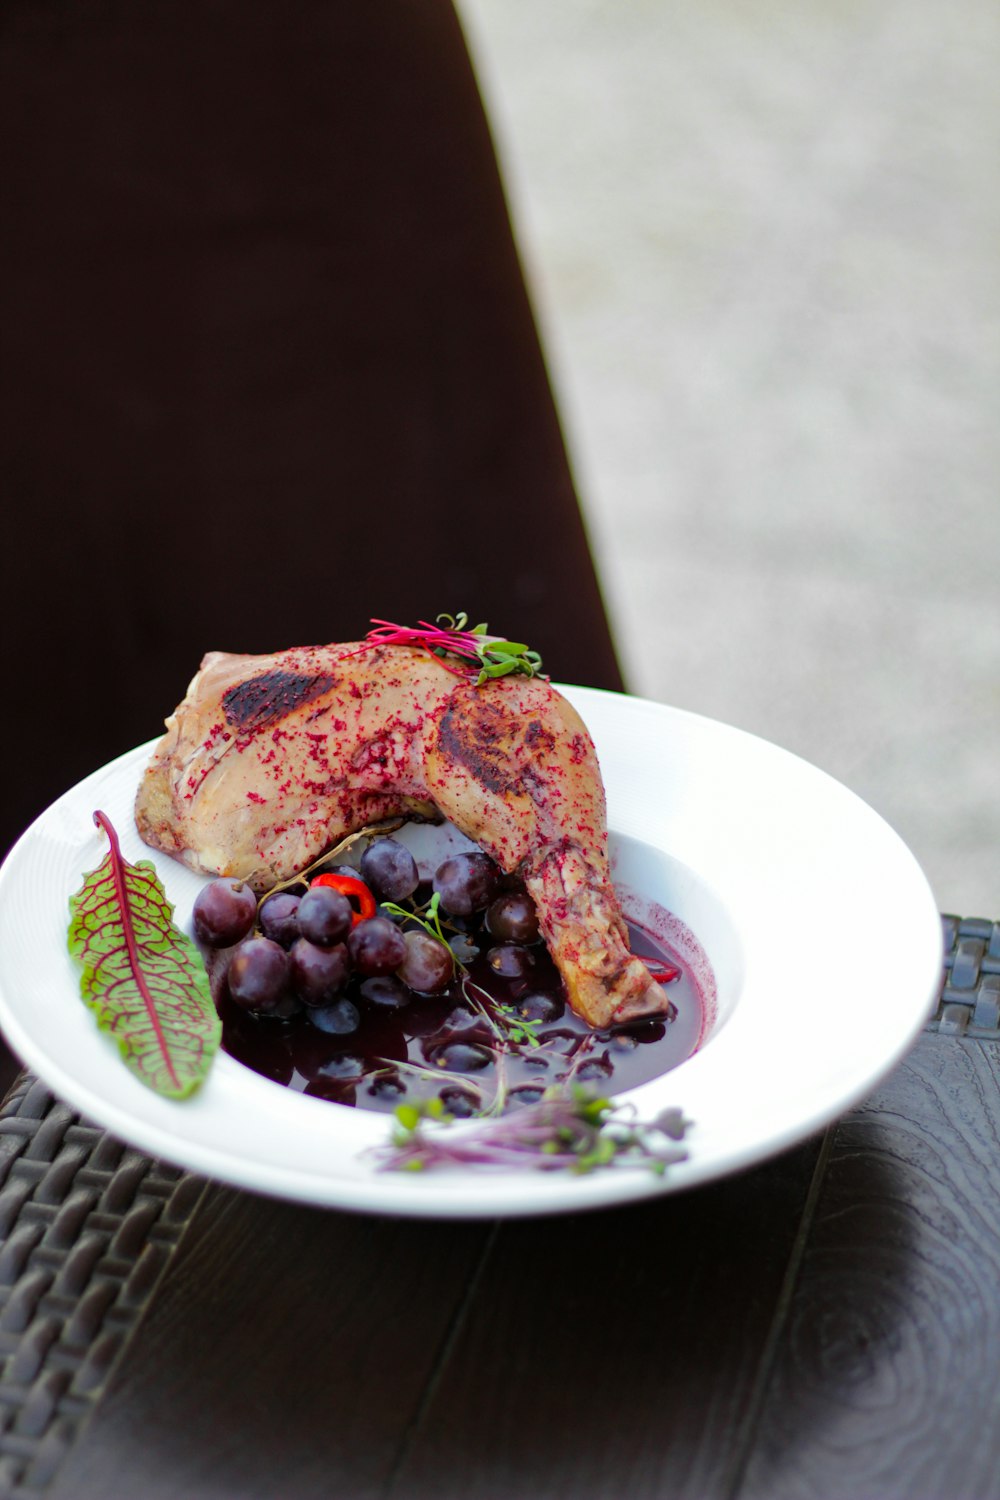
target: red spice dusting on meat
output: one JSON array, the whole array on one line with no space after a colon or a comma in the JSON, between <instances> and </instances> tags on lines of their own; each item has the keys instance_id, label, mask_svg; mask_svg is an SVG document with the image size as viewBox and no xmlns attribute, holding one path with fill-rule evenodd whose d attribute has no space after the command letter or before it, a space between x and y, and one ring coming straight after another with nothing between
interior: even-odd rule
<instances>
[{"instance_id":1,"label":"red spice dusting on meat","mask_svg":"<svg viewBox=\"0 0 1000 1500\"><path fill-rule=\"evenodd\" d=\"M579 765L584 762L591 748L584 736L580 734L575 734L570 741L570 760L573 765Z\"/></svg>"},{"instance_id":2,"label":"red spice dusting on meat","mask_svg":"<svg viewBox=\"0 0 1000 1500\"><path fill-rule=\"evenodd\" d=\"M508 870L519 869L544 914L546 935L558 963L571 966L581 954L580 974L566 973L571 993L590 994L601 1025L624 1004L659 1009L644 970L622 947L615 925L616 908L607 869L603 793L592 745L572 708L544 680L502 677L476 687L425 651L409 647L366 649L363 660L347 665L348 646L330 646L252 658L211 654L176 716L176 726L153 757L145 806L136 805L142 837L204 869L224 847L228 872L262 883L298 872L346 834L385 816L440 810ZM624 973L631 965L633 975L609 1004L598 992L609 975ZM220 703L238 732L234 740L220 714Z\"/></svg>"},{"instance_id":3,"label":"red spice dusting on meat","mask_svg":"<svg viewBox=\"0 0 1000 1500\"><path fill-rule=\"evenodd\" d=\"M199 772L189 774L186 780L186 785L188 789L184 795L186 800L192 800L213 768L210 764L201 768Z\"/></svg>"}]
</instances>

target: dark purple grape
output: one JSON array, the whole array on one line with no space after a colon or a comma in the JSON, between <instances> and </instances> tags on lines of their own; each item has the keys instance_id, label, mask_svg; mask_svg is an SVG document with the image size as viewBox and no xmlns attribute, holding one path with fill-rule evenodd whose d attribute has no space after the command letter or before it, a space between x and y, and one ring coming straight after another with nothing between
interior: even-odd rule
<instances>
[{"instance_id":1,"label":"dark purple grape","mask_svg":"<svg viewBox=\"0 0 1000 1500\"><path fill-rule=\"evenodd\" d=\"M446 1010L439 997L422 997L422 1003L412 1006L406 1020L406 1034L414 1039L422 1038L425 1059L430 1060L429 1049L441 1044L443 1031L447 1030Z\"/></svg>"},{"instance_id":2,"label":"dark purple grape","mask_svg":"<svg viewBox=\"0 0 1000 1500\"><path fill-rule=\"evenodd\" d=\"M481 913L477 912L463 915L448 912L449 927L460 933L471 937L479 932L481 925Z\"/></svg>"},{"instance_id":3,"label":"dark purple grape","mask_svg":"<svg viewBox=\"0 0 1000 1500\"><path fill-rule=\"evenodd\" d=\"M265 899L260 908L259 922L263 935L277 942L286 949L291 947L300 934L297 914L301 897L290 892L278 892Z\"/></svg>"},{"instance_id":4,"label":"dark purple grape","mask_svg":"<svg viewBox=\"0 0 1000 1500\"><path fill-rule=\"evenodd\" d=\"M411 992L403 982L393 974L382 976L375 976L364 980L360 986L360 993L365 1000L381 1010L395 1010L403 1008L410 1003L412 996Z\"/></svg>"},{"instance_id":5,"label":"dark purple grape","mask_svg":"<svg viewBox=\"0 0 1000 1500\"><path fill-rule=\"evenodd\" d=\"M342 943L329 947L321 947L301 936L295 943L290 954L291 983L295 991L304 1003L310 1006L326 1006L339 994L350 974L350 966L346 946Z\"/></svg>"},{"instance_id":6,"label":"dark purple grape","mask_svg":"<svg viewBox=\"0 0 1000 1500\"><path fill-rule=\"evenodd\" d=\"M451 856L442 863L435 872L433 885L440 898L440 903L446 912L461 916L484 910L493 898L500 873L495 863L485 854L478 851Z\"/></svg>"},{"instance_id":7,"label":"dark purple grape","mask_svg":"<svg viewBox=\"0 0 1000 1500\"><path fill-rule=\"evenodd\" d=\"M642 1045L662 1040L666 1033L666 1025L676 1018L677 1011L672 1002L667 1012L659 1016L645 1018L629 1023L626 1027L616 1028L609 1033L609 1039L617 1043L626 1038L633 1038L636 1044Z\"/></svg>"},{"instance_id":8,"label":"dark purple grape","mask_svg":"<svg viewBox=\"0 0 1000 1500\"><path fill-rule=\"evenodd\" d=\"M332 875L346 877L351 880L364 884L358 868L348 864L340 864L326 868L322 873ZM351 906L354 916L360 916L360 898L357 893L346 895ZM336 886L327 888L336 890Z\"/></svg>"},{"instance_id":9,"label":"dark purple grape","mask_svg":"<svg viewBox=\"0 0 1000 1500\"><path fill-rule=\"evenodd\" d=\"M398 968L405 958L407 950L403 935L393 923L384 917L374 917L358 924L351 932L347 942L348 952L353 966L358 973L367 977L390 974Z\"/></svg>"},{"instance_id":10,"label":"dark purple grape","mask_svg":"<svg viewBox=\"0 0 1000 1500\"><path fill-rule=\"evenodd\" d=\"M398 1099L406 1092L406 1085L397 1073L391 1073L384 1076L376 1077L368 1084L368 1092L370 1096L378 1098Z\"/></svg>"},{"instance_id":11,"label":"dark purple grape","mask_svg":"<svg viewBox=\"0 0 1000 1500\"><path fill-rule=\"evenodd\" d=\"M284 995L273 1009L267 1012L268 1018L290 1019L300 1014L303 1010L303 1005L299 997L289 990Z\"/></svg>"},{"instance_id":12,"label":"dark purple grape","mask_svg":"<svg viewBox=\"0 0 1000 1500\"><path fill-rule=\"evenodd\" d=\"M571 1056L577 1049L581 1040L580 1034L570 1030L557 1028L535 1034L540 1042L548 1049L550 1054L559 1054L565 1056ZM519 1002L519 1008L523 1002Z\"/></svg>"},{"instance_id":13,"label":"dark purple grape","mask_svg":"<svg viewBox=\"0 0 1000 1500\"><path fill-rule=\"evenodd\" d=\"M564 1014L565 1004L562 997L544 992L532 992L519 998L516 1003L516 1009L524 1019L548 1024L557 1020Z\"/></svg>"},{"instance_id":14,"label":"dark purple grape","mask_svg":"<svg viewBox=\"0 0 1000 1500\"><path fill-rule=\"evenodd\" d=\"M337 1053L327 1059L318 1070L317 1077L330 1079L359 1078L364 1070L363 1060L354 1054L346 1053Z\"/></svg>"},{"instance_id":15,"label":"dark purple grape","mask_svg":"<svg viewBox=\"0 0 1000 1500\"><path fill-rule=\"evenodd\" d=\"M265 937L252 937L243 942L231 956L227 973L229 990L233 1000L244 1009L273 1012L279 1008L287 996L290 968L288 955L280 945Z\"/></svg>"},{"instance_id":16,"label":"dark purple grape","mask_svg":"<svg viewBox=\"0 0 1000 1500\"><path fill-rule=\"evenodd\" d=\"M196 938L207 947L221 948L233 945L246 936L254 926L257 908L256 896L245 882L223 877L212 881L201 889L194 903L193 912L193 925Z\"/></svg>"},{"instance_id":17,"label":"dark purple grape","mask_svg":"<svg viewBox=\"0 0 1000 1500\"><path fill-rule=\"evenodd\" d=\"M486 925L489 932L501 940L522 943L535 943L540 936L537 912L532 898L524 891L512 891L497 896L489 905L486 916Z\"/></svg>"},{"instance_id":18,"label":"dark purple grape","mask_svg":"<svg viewBox=\"0 0 1000 1500\"><path fill-rule=\"evenodd\" d=\"M440 1096L441 1102L449 1113L456 1118L464 1118L474 1115L480 1107L478 1100L466 1090L458 1087L449 1087L441 1091Z\"/></svg>"},{"instance_id":19,"label":"dark purple grape","mask_svg":"<svg viewBox=\"0 0 1000 1500\"><path fill-rule=\"evenodd\" d=\"M473 1072L488 1067L492 1061L492 1056L488 1048L473 1043L461 1042L453 1042L440 1048L434 1059L435 1066L450 1072Z\"/></svg>"},{"instance_id":20,"label":"dark purple grape","mask_svg":"<svg viewBox=\"0 0 1000 1500\"><path fill-rule=\"evenodd\" d=\"M371 841L360 859L360 873L368 885L384 900L399 902L412 895L419 883L419 872L413 856L404 845L389 836Z\"/></svg>"},{"instance_id":21,"label":"dark purple grape","mask_svg":"<svg viewBox=\"0 0 1000 1500\"><path fill-rule=\"evenodd\" d=\"M454 975L454 962L450 949L444 944L423 931L410 931L403 935L406 948L405 956L397 971L398 976L410 989L419 994L429 995L438 994L448 986Z\"/></svg>"},{"instance_id":22,"label":"dark purple grape","mask_svg":"<svg viewBox=\"0 0 1000 1500\"><path fill-rule=\"evenodd\" d=\"M331 947L345 939L351 929L353 910L347 896L330 886L313 886L301 899L298 909L298 924L301 935L320 947Z\"/></svg>"},{"instance_id":23,"label":"dark purple grape","mask_svg":"<svg viewBox=\"0 0 1000 1500\"><path fill-rule=\"evenodd\" d=\"M492 971L503 978L513 979L524 978L531 972L535 962L534 956L528 948L515 944L504 944L488 950L487 960Z\"/></svg>"},{"instance_id":24,"label":"dark purple grape","mask_svg":"<svg viewBox=\"0 0 1000 1500\"><path fill-rule=\"evenodd\" d=\"M583 1080L596 1080L603 1081L610 1077L613 1071L613 1065L606 1052L596 1057L592 1057L582 1062L576 1073L576 1077Z\"/></svg>"},{"instance_id":25,"label":"dark purple grape","mask_svg":"<svg viewBox=\"0 0 1000 1500\"><path fill-rule=\"evenodd\" d=\"M511 1105L520 1106L538 1103L542 1098L545 1092L545 1085L526 1084L511 1089L508 1098Z\"/></svg>"},{"instance_id":26,"label":"dark purple grape","mask_svg":"<svg viewBox=\"0 0 1000 1500\"><path fill-rule=\"evenodd\" d=\"M627 1031L607 1033L601 1040L607 1040L610 1047L615 1051L625 1053L633 1051L639 1046L639 1040L634 1033Z\"/></svg>"},{"instance_id":27,"label":"dark purple grape","mask_svg":"<svg viewBox=\"0 0 1000 1500\"><path fill-rule=\"evenodd\" d=\"M478 1031L482 1033L484 1025L482 1016L465 1002L460 1002L452 1007L448 1012L441 1025L440 1030L453 1036Z\"/></svg>"},{"instance_id":28,"label":"dark purple grape","mask_svg":"<svg viewBox=\"0 0 1000 1500\"><path fill-rule=\"evenodd\" d=\"M312 1025L325 1033L337 1035L349 1035L356 1031L360 1023L360 1014L353 1002L347 999L339 999L327 1005L311 1008L307 1012L307 1016ZM354 1058L355 1065L352 1071L360 1073L361 1069L361 1062ZM329 1064L320 1071L329 1077Z\"/></svg>"}]
</instances>

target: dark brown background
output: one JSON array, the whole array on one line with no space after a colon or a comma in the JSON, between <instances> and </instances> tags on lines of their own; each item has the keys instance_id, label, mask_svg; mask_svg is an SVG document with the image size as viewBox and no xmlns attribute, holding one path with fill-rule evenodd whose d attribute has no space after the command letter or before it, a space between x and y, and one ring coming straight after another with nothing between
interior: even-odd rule
<instances>
[{"instance_id":1,"label":"dark brown background","mask_svg":"<svg viewBox=\"0 0 1000 1500\"><path fill-rule=\"evenodd\" d=\"M1 849L57 794L108 759L157 733L208 648L254 651L358 637L375 615L407 622L460 608L540 650L554 677L606 687L620 684L473 74L452 7L437 0L307 0L48 5L13 0L0 19L2 429L4 670L5 711L18 731L3 736Z\"/></svg>"}]
</instances>

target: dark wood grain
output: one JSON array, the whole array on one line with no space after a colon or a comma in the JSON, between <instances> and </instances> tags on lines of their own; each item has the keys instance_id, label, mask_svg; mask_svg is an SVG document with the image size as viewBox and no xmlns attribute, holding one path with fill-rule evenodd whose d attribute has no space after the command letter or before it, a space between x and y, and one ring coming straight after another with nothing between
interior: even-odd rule
<instances>
[{"instance_id":1,"label":"dark wood grain","mask_svg":"<svg viewBox=\"0 0 1000 1500\"><path fill-rule=\"evenodd\" d=\"M52 1494L59 1500L90 1500L117 1492L158 1500L336 1496L349 1500L607 1500L960 1500L999 1496L995 1441L1000 1373L1000 1199L996 1184L1000 1082L996 1047L928 1036L870 1100L825 1134L759 1168L689 1193L613 1212L498 1225L426 1224L346 1216L214 1189L192 1222L151 1309Z\"/></svg>"},{"instance_id":2,"label":"dark wood grain","mask_svg":"<svg viewBox=\"0 0 1000 1500\"><path fill-rule=\"evenodd\" d=\"M492 1230L488 1224L421 1224L324 1212L217 1187L194 1218L156 1302L132 1342L97 1412L50 1492L54 1500L107 1500L107 1496L167 1500L238 1496L242 1499L363 1500L383 1494L400 1445L413 1421L475 1278Z\"/></svg>"},{"instance_id":3,"label":"dark wood grain","mask_svg":"<svg viewBox=\"0 0 1000 1500\"><path fill-rule=\"evenodd\" d=\"M54 1500L99 1500L113 1483L148 1500L214 1500L218 1497L438 1497L607 1497L623 1481L630 1496L698 1496L724 1492L820 1151L813 1142L733 1181L628 1210L503 1225L439 1224L356 1218L214 1189L194 1220L154 1305L128 1349L110 1388L52 1492Z\"/></svg>"},{"instance_id":4,"label":"dark wood grain","mask_svg":"<svg viewBox=\"0 0 1000 1500\"><path fill-rule=\"evenodd\" d=\"M398 1463L390 1493L397 1500L479 1500L530 1495L531 1500L696 1499L726 1494L759 1369L781 1296L820 1150L815 1140L756 1170L704 1189L612 1213L502 1226L446 1368Z\"/></svg>"},{"instance_id":5,"label":"dark wood grain","mask_svg":"<svg viewBox=\"0 0 1000 1500\"><path fill-rule=\"evenodd\" d=\"M740 1500L985 1500L1000 1495L1000 1057L997 1045L926 1036L880 1089L837 1129L817 1211L739 1492Z\"/></svg>"}]
</instances>

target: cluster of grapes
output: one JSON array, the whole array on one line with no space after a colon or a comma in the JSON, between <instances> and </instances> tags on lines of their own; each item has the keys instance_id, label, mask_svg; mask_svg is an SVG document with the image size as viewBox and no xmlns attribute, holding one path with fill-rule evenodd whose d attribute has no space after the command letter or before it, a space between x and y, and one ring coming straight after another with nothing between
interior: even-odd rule
<instances>
[{"instance_id":1,"label":"cluster of grapes","mask_svg":"<svg viewBox=\"0 0 1000 1500\"><path fill-rule=\"evenodd\" d=\"M227 950L226 974L230 996L241 1008L267 1017L288 1018L303 1010L320 1031L349 1036L362 1022L358 1005L343 992L356 980L362 997L378 1008L400 1008L416 996L438 996L455 978L454 950L397 906L413 897L421 881L415 860L404 844L387 836L370 841L361 858L359 870L345 866L317 877L303 892L277 891L259 903L247 884L221 877L203 887L195 903L193 917L195 937L208 949ZM529 947L540 939L537 915L531 897L520 887L504 889L500 870L486 854L477 851L450 856L438 867L432 880L438 907L459 931L485 912L485 927L498 943L488 956L491 969L507 978L528 972L533 960Z\"/></svg>"}]
</instances>

